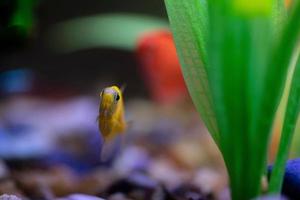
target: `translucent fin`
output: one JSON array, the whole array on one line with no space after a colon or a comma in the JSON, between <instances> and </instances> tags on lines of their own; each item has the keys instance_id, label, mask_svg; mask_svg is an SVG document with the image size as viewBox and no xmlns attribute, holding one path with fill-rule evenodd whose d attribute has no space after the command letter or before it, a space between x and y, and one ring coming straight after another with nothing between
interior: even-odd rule
<instances>
[{"instance_id":1,"label":"translucent fin","mask_svg":"<svg viewBox=\"0 0 300 200\"><path fill-rule=\"evenodd\" d=\"M120 153L121 145L121 139L120 134L113 139L104 140L101 149L100 159L102 162L106 162L116 157L119 151Z\"/></svg>"},{"instance_id":2,"label":"translucent fin","mask_svg":"<svg viewBox=\"0 0 300 200\"><path fill-rule=\"evenodd\" d=\"M122 93L123 95L125 90L126 89L127 85L126 83L125 83L123 84L122 85L120 89Z\"/></svg>"}]
</instances>

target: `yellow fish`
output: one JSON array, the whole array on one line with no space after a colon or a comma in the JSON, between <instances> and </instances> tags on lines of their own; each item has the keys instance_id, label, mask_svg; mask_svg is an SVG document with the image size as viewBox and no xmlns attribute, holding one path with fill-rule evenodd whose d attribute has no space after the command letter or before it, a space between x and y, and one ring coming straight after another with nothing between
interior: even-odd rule
<instances>
[{"instance_id":1,"label":"yellow fish","mask_svg":"<svg viewBox=\"0 0 300 200\"><path fill-rule=\"evenodd\" d=\"M104 141L108 141L112 139L118 134L124 133L126 130L127 126L124 115L124 104L123 99L122 90L120 89L116 86L111 86L103 89L100 95L99 118L98 116L99 129L104 139Z\"/></svg>"}]
</instances>

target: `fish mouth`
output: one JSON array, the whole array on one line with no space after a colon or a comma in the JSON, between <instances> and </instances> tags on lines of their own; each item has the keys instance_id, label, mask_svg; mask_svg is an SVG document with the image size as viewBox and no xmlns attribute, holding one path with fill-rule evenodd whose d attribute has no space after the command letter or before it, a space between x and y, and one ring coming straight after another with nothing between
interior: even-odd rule
<instances>
[{"instance_id":1,"label":"fish mouth","mask_svg":"<svg viewBox=\"0 0 300 200\"><path fill-rule=\"evenodd\" d=\"M103 113L103 115L109 117L107 116L112 116L112 111L108 110L104 110Z\"/></svg>"}]
</instances>

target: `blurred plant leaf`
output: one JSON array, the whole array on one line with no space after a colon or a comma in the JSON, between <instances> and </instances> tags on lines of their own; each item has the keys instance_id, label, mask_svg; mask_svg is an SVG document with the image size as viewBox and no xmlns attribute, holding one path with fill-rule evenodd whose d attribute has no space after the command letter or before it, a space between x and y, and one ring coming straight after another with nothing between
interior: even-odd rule
<instances>
[{"instance_id":1,"label":"blurred plant leaf","mask_svg":"<svg viewBox=\"0 0 300 200\"><path fill-rule=\"evenodd\" d=\"M47 38L49 46L59 52L70 52L84 49L100 47L106 47L129 50L135 49L136 43L141 34L145 33L145 32L157 29L167 29L168 25L167 21L163 19L147 16L128 14L105 14L103 15L99 15L79 18L60 23L52 27Z\"/></svg>"},{"instance_id":2,"label":"blurred plant leaf","mask_svg":"<svg viewBox=\"0 0 300 200\"><path fill-rule=\"evenodd\" d=\"M219 144L220 137L219 134L215 116L212 106L211 92L209 87L206 64L207 57L206 55L207 47L208 16L207 9L208 9L206 0L192 0L188 1L166 0L165 1L169 18L177 48L177 52L180 59L182 69L185 80L194 103L209 131L217 144Z\"/></svg>"},{"instance_id":3,"label":"blurred plant leaf","mask_svg":"<svg viewBox=\"0 0 300 200\"><path fill-rule=\"evenodd\" d=\"M24 30L23 31L29 32L33 25L34 17L34 8L37 3L36 0L16 0L16 9L13 14L11 19L10 22L9 26L17 26Z\"/></svg>"},{"instance_id":4,"label":"blurred plant leaf","mask_svg":"<svg viewBox=\"0 0 300 200\"><path fill-rule=\"evenodd\" d=\"M290 158L295 158L300 157L300 147L299 149L300 143L300 118L299 115L297 120L295 129L294 134L292 141L291 148L290 153L289 151Z\"/></svg>"},{"instance_id":5,"label":"blurred plant leaf","mask_svg":"<svg viewBox=\"0 0 300 200\"><path fill-rule=\"evenodd\" d=\"M260 93L257 98L258 105L256 110L256 114L252 117L252 122L254 122L253 127L252 133L253 139L256 139L255 133L263 133L267 131L274 118L274 114L276 111L279 101L282 96L284 85L287 79L287 74L290 64L292 56L294 52L299 39L300 27L300 7L298 2L291 16L288 18L286 23L282 24L282 34L274 42L274 46L272 54L270 58L270 62L267 67L265 79L264 84ZM260 134L260 140L265 141L267 146L269 134ZM256 148L256 154L258 155L262 154L265 150L264 149ZM256 120L257 117L260 117L264 120ZM271 101L275 102L275 104L269 102Z\"/></svg>"},{"instance_id":6,"label":"blurred plant leaf","mask_svg":"<svg viewBox=\"0 0 300 200\"><path fill-rule=\"evenodd\" d=\"M274 0L273 3L272 10L273 26L275 36L277 36L282 30L282 24L285 23L285 19L286 20L288 15L287 14L287 8L285 7L284 0Z\"/></svg>"},{"instance_id":7,"label":"blurred plant leaf","mask_svg":"<svg viewBox=\"0 0 300 200\"><path fill-rule=\"evenodd\" d=\"M298 46L298 50L295 53L293 61L291 63L291 67L294 68L294 72L292 78L290 89L287 106L286 108L280 143L278 151L276 160L272 170L271 180L269 186L269 193L280 193L282 185L285 168L285 164L288 158L289 149L293 136L296 126L296 124L300 109L300 60L299 53L300 48Z\"/></svg>"}]
</instances>

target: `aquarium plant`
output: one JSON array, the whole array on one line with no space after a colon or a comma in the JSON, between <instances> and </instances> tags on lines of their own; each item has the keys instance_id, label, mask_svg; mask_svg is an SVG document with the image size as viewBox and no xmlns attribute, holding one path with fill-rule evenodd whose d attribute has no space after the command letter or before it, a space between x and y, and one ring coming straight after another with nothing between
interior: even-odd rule
<instances>
[{"instance_id":1,"label":"aquarium plant","mask_svg":"<svg viewBox=\"0 0 300 200\"><path fill-rule=\"evenodd\" d=\"M274 119L279 104L285 87L288 92L288 97L286 105L280 145L272 172L269 188L269 193L280 193L285 165L299 110L300 83L299 38L300 34L300 1L293 1L291 6L286 6L282 0L165 0L168 15L175 40L177 50L185 80L194 103L209 131L222 154L228 171L232 199L237 200L251 199L259 195L261 191L261 180L267 169L267 151Z\"/></svg>"}]
</instances>

